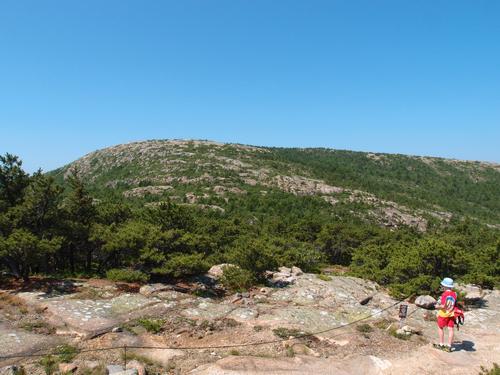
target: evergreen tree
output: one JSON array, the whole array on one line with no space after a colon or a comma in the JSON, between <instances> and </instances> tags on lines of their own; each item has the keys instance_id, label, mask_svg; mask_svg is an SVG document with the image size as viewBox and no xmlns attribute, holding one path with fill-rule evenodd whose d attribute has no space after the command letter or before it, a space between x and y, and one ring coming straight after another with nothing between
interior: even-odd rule
<instances>
[{"instance_id":1,"label":"evergreen tree","mask_svg":"<svg viewBox=\"0 0 500 375\"><path fill-rule=\"evenodd\" d=\"M75 272L75 257L79 259L84 257L85 269L87 272L91 272L94 247L90 239L92 226L96 219L96 210L93 204L93 200L88 191L76 168L73 168L67 180L70 191L64 203L64 207L67 219L67 225L70 232L67 246L69 251L69 255L71 271Z\"/></svg>"},{"instance_id":2,"label":"evergreen tree","mask_svg":"<svg viewBox=\"0 0 500 375\"><path fill-rule=\"evenodd\" d=\"M24 189L29 185L29 176L22 170L22 161L16 156L7 153L3 156L0 155L0 213L17 204L22 200Z\"/></svg>"}]
</instances>

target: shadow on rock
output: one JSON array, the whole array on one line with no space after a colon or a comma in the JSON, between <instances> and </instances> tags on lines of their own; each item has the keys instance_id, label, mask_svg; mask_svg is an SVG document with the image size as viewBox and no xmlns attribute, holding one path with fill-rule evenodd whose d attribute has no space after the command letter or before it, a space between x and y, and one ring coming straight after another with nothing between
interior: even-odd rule
<instances>
[{"instance_id":1,"label":"shadow on rock","mask_svg":"<svg viewBox=\"0 0 500 375\"><path fill-rule=\"evenodd\" d=\"M475 343L471 341L464 340L459 343L457 343L454 345L455 351L459 351L474 352L476 351L475 347Z\"/></svg>"}]
</instances>

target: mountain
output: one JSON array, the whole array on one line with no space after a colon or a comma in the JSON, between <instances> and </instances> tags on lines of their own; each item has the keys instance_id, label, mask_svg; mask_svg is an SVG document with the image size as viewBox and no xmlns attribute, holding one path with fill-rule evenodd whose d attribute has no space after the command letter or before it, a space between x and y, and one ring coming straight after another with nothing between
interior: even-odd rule
<instances>
[{"instance_id":1,"label":"mountain","mask_svg":"<svg viewBox=\"0 0 500 375\"><path fill-rule=\"evenodd\" d=\"M424 231L431 225L448 222L454 218L471 218L492 226L500 227L500 165L491 163L393 154L357 152L319 148L271 148L193 140L152 140L119 145L96 151L50 173L62 183L74 167L89 185L96 199L111 198L124 198L138 204L152 205L168 200L209 210L225 212L237 209L262 210L274 200L268 197L287 197L298 200L307 199L322 209L329 209L333 212L347 212L363 220L372 221L394 228L405 225Z\"/></svg>"}]
</instances>

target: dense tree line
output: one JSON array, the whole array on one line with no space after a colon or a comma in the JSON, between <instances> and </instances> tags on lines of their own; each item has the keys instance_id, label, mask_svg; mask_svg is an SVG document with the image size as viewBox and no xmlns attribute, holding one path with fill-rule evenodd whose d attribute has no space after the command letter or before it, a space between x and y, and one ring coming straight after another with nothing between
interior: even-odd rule
<instances>
[{"instance_id":1,"label":"dense tree line","mask_svg":"<svg viewBox=\"0 0 500 375\"><path fill-rule=\"evenodd\" d=\"M253 282L261 282L264 271L282 266L298 266L307 271L318 272L324 264L349 265L353 274L390 286L394 292L430 291L438 286L437 281L444 275L492 287L500 281L500 249L499 232L471 220L452 223L422 234L408 228L393 231L362 220L341 204L334 208L314 197L298 197L278 191L237 197L230 201L225 212L205 211L170 202L147 205L122 200L110 194L110 199L95 200L76 170L71 170L63 187L56 183L52 177L39 171L31 175L23 171L21 161L15 155L0 156L0 263L4 270L17 277L27 279L32 274L106 276L115 279L147 281L146 280L183 278L203 273L213 264L227 262L239 265L244 271L235 277L245 277Z\"/></svg>"},{"instance_id":2,"label":"dense tree line","mask_svg":"<svg viewBox=\"0 0 500 375\"><path fill-rule=\"evenodd\" d=\"M381 198L393 201L414 208L426 208L433 209L437 206L454 213L483 219L487 222L498 222L500 218L500 201L499 197L500 173L492 167L486 168L478 162L458 162L437 158L429 158L425 161L417 157L393 154L379 154L368 157L368 153L339 150L316 149L273 148L272 152L257 154L256 156L270 162L280 161L289 167L292 165L299 166L309 171L316 178L322 179L333 185L363 190L374 194Z\"/></svg>"}]
</instances>

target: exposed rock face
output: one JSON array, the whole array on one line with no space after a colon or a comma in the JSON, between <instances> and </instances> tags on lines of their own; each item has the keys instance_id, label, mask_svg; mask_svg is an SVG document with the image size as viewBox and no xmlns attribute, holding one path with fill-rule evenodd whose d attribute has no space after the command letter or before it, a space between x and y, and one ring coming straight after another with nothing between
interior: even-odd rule
<instances>
[{"instance_id":1,"label":"exposed rock face","mask_svg":"<svg viewBox=\"0 0 500 375\"><path fill-rule=\"evenodd\" d=\"M140 187L136 188L123 192L123 195L128 198L133 197L142 197L148 194L151 195L160 195L164 193L164 192L172 189L172 186L154 185L156 186L152 186Z\"/></svg>"},{"instance_id":2,"label":"exposed rock face","mask_svg":"<svg viewBox=\"0 0 500 375\"><path fill-rule=\"evenodd\" d=\"M391 365L390 361L378 357L372 356L356 357L340 362L336 359L330 358L318 358L302 356L297 356L285 359L281 358L273 359L269 358L243 357L228 357L218 361L214 364L203 365L193 371L189 374L198 375L239 375L284 374L309 375L330 374L341 375L364 374L382 374L384 370L390 369Z\"/></svg>"},{"instance_id":3,"label":"exposed rock face","mask_svg":"<svg viewBox=\"0 0 500 375\"><path fill-rule=\"evenodd\" d=\"M147 297L152 295L163 291L172 290L172 286L164 284L158 283L154 284L151 284L145 285L141 287L139 293Z\"/></svg>"},{"instance_id":4,"label":"exposed rock face","mask_svg":"<svg viewBox=\"0 0 500 375\"><path fill-rule=\"evenodd\" d=\"M415 303L416 306L426 309L433 310L436 303L436 299L431 296L427 295L421 295L416 298Z\"/></svg>"},{"instance_id":5,"label":"exposed rock face","mask_svg":"<svg viewBox=\"0 0 500 375\"><path fill-rule=\"evenodd\" d=\"M279 175L266 185L272 186L276 186L282 190L297 195L312 195L316 194L320 195L331 194L338 194L344 192L344 189L339 187L329 185L320 180L311 179L300 176L285 176Z\"/></svg>"},{"instance_id":6,"label":"exposed rock face","mask_svg":"<svg viewBox=\"0 0 500 375\"><path fill-rule=\"evenodd\" d=\"M60 339L56 337L32 333L21 329L15 328L5 322L0 322L0 356L5 356L20 355L37 351L42 350L47 347L51 347L61 342Z\"/></svg>"},{"instance_id":7,"label":"exposed rock face","mask_svg":"<svg viewBox=\"0 0 500 375\"><path fill-rule=\"evenodd\" d=\"M385 294L375 283L353 277L333 276L328 282L312 274L301 274L299 269L282 267L276 273L295 276L295 282L283 288L262 288L239 294L237 303L232 303L235 295L222 298L204 298L172 290L164 290L146 297L140 294L122 294L120 298L92 301L79 299L77 294L66 296L47 296L25 293L18 294L28 303L47 307L43 317L49 317L56 311L58 320L68 322L68 315L80 323L89 311L91 316L85 324L95 324L94 310L106 303L111 305L104 317L126 327L123 332L109 333L81 343L83 348L144 346L157 349L130 349L130 353L146 358L165 367L163 373L175 363L178 373L207 374L237 374L241 375L282 374L370 374L387 375L435 373L475 374L480 365L491 366L499 350L500 294L498 290L482 292L485 304L466 311L466 326L457 335L456 352L451 355L437 351L414 336L402 342L376 326L375 321L397 321L396 301ZM35 352L41 349L48 352L60 343L56 341L50 342L53 336L31 334L1 322L0 327L0 356ZM199 347L233 344L239 345L276 339L273 333L275 329L288 329L303 332L321 332L304 341L285 338L283 342L254 351L253 346L238 350L243 355L224 358L230 350L197 351L162 348L169 347ZM435 320L425 318L430 312L408 303L409 313L405 325L399 333L403 335L419 334L427 341L434 341L437 336ZM140 325L129 326L136 318L166 319L163 334L150 334ZM374 329L369 340L348 324L365 318ZM100 364L121 363L119 357L112 359L103 354L105 360L93 363L87 361L85 356L75 363L80 371ZM115 374L142 374L140 366L133 361L125 368L117 365ZM25 367L27 374L39 375L43 373L38 364L37 371ZM283 349L291 349L296 355L292 358L285 358ZM358 302L370 295L372 300L364 306ZM33 345L40 336L45 346L41 347ZM54 310L54 305L63 306L65 310ZM260 357L261 353L275 356L267 358ZM384 334L387 340L379 341ZM107 290L110 286L100 285ZM339 331L330 332L333 327ZM393 345L388 349L384 344ZM88 281L95 286L95 281Z\"/></svg>"},{"instance_id":8,"label":"exposed rock face","mask_svg":"<svg viewBox=\"0 0 500 375\"><path fill-rule=\"evenodd\" d=\"M169 309L169 305L162 303L160 299L155 297L148 298L140 294L123 294L108 300L77 300L65 297L49 298L45 298L42 296L35 298L30 293L21 293L19 296L37 307L46 307L46 314L55 327L64 325L88 339L89 338L102 333L111 331L114 327L118 326L121 321L139 314L144 314L148 312L148 309L159 308Z\"/></svg>"}]
</instances>

